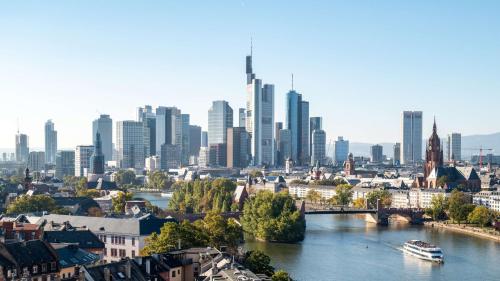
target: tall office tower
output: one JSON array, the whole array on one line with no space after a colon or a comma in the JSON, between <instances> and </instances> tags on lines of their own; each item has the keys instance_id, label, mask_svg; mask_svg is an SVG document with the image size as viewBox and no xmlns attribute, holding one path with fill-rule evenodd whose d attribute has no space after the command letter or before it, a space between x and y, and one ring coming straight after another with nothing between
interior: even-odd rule
<instances>
[{"instance_id":1,"label":"tall office tower","mask_svg":"<svg viewBox=\"0 0 500 281\"><path fill-rule=\"evenodd\" d=\"M132 121L117 121L116 135L117 161L120 168L125 169L131 168L138 169L143 169L145 157L144 154L144 135L142 122Z\"/></svg>"},{"instance_id":2,"label":"tall office tower","mask_svg":"<svg viewBox=\"0 0 500 281\"><path fill-rule=\"evenodd\" d=\"M227 128L233 127L233 110L229 105L227 101L221 101L213 101L212 105L208 112L208 145L216 144L221 143L227 143Z\"/></svg>"},{"instance_id":3,"label":"tall office tower","mask_svg":"<svg viewBox=\"0 0 500 281\"><path fill-rule=\"evenodd\" d=\"M375 145L371 146L371 162L374 163L379 163L383 162L383 148L382 146L377 144L378 145Z\"/></svg>"},{"instance_id":4,"label":"tall office tower","mask_svg":"<svg viewBox=\"0 0 500 281\"><path fill-rule=\"evenodd\" d=\"M311 165L315 165L317 163L321 164L325 164L326 156L326 134L324 130L318 129L313 131L312 136L312 140L311 161Z\"/></svg>"},{"instance_id":5,"label":"tall office tower","mask_svg":"<svg viewBox=\"0 0 500 281\"><path fill-rule=\"evenodd\" d=\"M41 151L33 151L29 153L29 157L28 166L30 170L30 171L34 172L35 171L40 171L45 170L45 152Z\"/></svg>"},{"instance_id":6,"label":"tall office tower","mask_svg":"<svg viewBox=\"0 0 500 281\"><path fill-rule=\"evenodd\" d=\"M250 159L250 136L244 127L227 128L227 167L232 168L245 168L248 166Z\"/></svg>"},{"instance_id":7,"label":"tall office tower","mask_svg":"<svg viewBox=\"0 0 500 281\"><path fill-rule=\"evenodd\" d=\"M113 157L113 141L112 137L113 133L113 127L112 120L109 115L102 114L99 118L94 120L93 123L92 137L92 141L94 144L97 133L99 133L101 138L102 145L102 149L104 157L105 162L115 160Z\"/></svg>"},{"instance_id":8,"label":"tall office tower","mask_svg":"<svg viewBox=\"0 0 500 281\"><path fill-rule=\"evenodd\" d=\"M156 155L156 116L152 109L151 105L146 105L143 107L139 107L137 111L137 121L142 122L144 127L144 140L145 144L144 147L145 151L145 155L148 156Z\"/></svg>"},{"instance_id":9,"label":"tall office tower","mask_svg":"<svg viewBox=\"0 0 500 281\"><path fill-rule=\"evenodd\" d=\"M241 127L245 127L246 125L246 123L245 108L239 108L239 125L237 126Z\"/></svg>"},{"instance_id":10,"label":"tall office tower","mask_svg":"<svg viewBox=\"0 0 500 281\"><path fill-rule=\"evenodd\" d=\"M57 150L57 132L54 128L54 124L52 120L48 120L45 124L45 157L46 157L45 161L46 163L55 164L55 158Z\"/></svg>"},{"instance_id":11,"label":"tall office tower","mask_svg":"<svg viewBox=\"0 0 500 281\"><path fill-rule=\"evenodd\" d=\"M395 143L393 147L393 165L398 166L401 164L401 143Z\"/></svg>"},{"instance_id":12,"label":"tall office tower","mask_svg":"<svg viewBox=\"0 0 500 281\"><path fill-rule=\"evenodd\" d=\"M302 124L301 131L301 144L300 161L302 165L306 165L310 163L310 132L309 127L310 123L309 112L309 102L305 101L302 101L301 110L301 120Z\"/></svg>"},{"instance_id":13,"label":"tall office tower","mask_svg":"<svg viewBox=\"0 0 500 281\"><path fill-rule=\"evenodd\" d=\"M56 152L56 166L55 175L57 178L62 180L65 176L71 176L75 174L75 151L69 150L60 150Z\"/></svg>"},{"instance_id":14,"label":"tall office tower","mask_svg":"<svg viewBox=\"0 0 500 281\"><path fill-rule=\"evenodd\" d=\"M4 152L2 154L2 161L5 162L7 161L7 154L8 153Z\"/></svg>"},{"instance_id":15,"label":"tall office tower","mask_svg":"<svg viewBox=\"0 0 500 281\"><path fill-rule=\"evenodd\" d=\"M189 155L192 156L198 156L201 145L201 127L199 126L194 125L190 125L189 129L190 139L190 144Z\"/></svg>"},{"instance_id":16,"label":"tall office tower","mask_svg":"<svg viewBox=\"0 0 500 281\"><path fill-rule=\"evenodd\" d=\"M158 107L156 110L156 151L158 155L161 151L161 146L164 144L175 144L182 145L182 118L181 111L174 107Z\"/></svg>"},{"instance_id":17,"label":"tall office tower","mask_svg":"<svg viewBox=\"0 0 500 281\"><path fill-rule=\"evenodd\" d=\"M291 159L298 164L305 165L309 163L310 137L311 137L309 129L309 103L302 100L302 95L292 89L287 93L286 102L286 128L291 131L292 139L292 154Z\"/></svg>"},{"instance_id":18,"label":"tall office tower","mask_svg":"<svg viewBox=\"0 0 500 281\"><path fill-rule=\"evenodd\" d=\"M16 150L15 154L16 158L15 158L17 162L22 162L27 163L29 156L29 150L28 137L26 134L22 134L18 133L16 136L15 141L15 146Z\"/></svg>"},{"instance_id":19,"label":"tall office tower","mask_svg":"<svg viewBox=\"0 0 500 281\"><path fill-rule=\"evenodd\" d=\"M417 163L422 161L422 121L423 113L420 111L404 111L402 121L402 135L401 164L412 164Z\"/></svg>"},{"instance_id":20,"label":"tall office tower","mask_svg":"<svg viewBox=\"0 0 500 281\"><path fill-rule=\"evenodd\" d=\"M94 146L90 145L79 145L78 147L77 145L74 155L74 161L75 159L74 168L74 176L79 177L86 177L89 172L90 172L91 162L91 157L94 152Z\"/></svg>"},{"instance_id":21,"label":"tall office tower","mask_svg":"<svg viewBox=\"0 0 500 281\"><path fill-rule=\"evenodd\" d=\"M94 146L94 150L92 155L90 159L90 173L96 175L100 175L104 174L105 170L105 165L104 156L102 152L102 143L101 138L99 133L97 133L95 139Z\"/></svg>"},{"instance_id":22,"label":"tall office tower","mask_svg":"<svg viewBox=\"0 0 500 281\"><path fill-rule=\"evenodd\" d=\"M157 171L161 169L161 164L160 157L155 155L156 156L151 156L145 159L145 170L148 172L152 172Z\"/></svg>"},{"instance_id":23,"label":"tall office tower","mask_svg":"<svg viewBox=\"0 0 500 281\"><path fill-rule=\"evenodd\" d=\"M274 143L275 159L275 163L277 166L281 166L282 164L280 160L282 158L280 155L280 149L279 145L280 139L280 130L284 129L283 128L283 122L275 122L274 131L275 129L274 137L275 135Z\"/></svg>"},{"instance_id":24,"label":"tall office tower","mask_svg":"<svg viewBox=\"0 0 500 281\"><path fill-rule=\"evenodd\" d=\"M273 142L274 126L274 85L267 84L262 85L262 79L256 79L252 67L252 53L246 57L247 93L246 122L246 129L249 133L251 137L252 164L258 166L263 165L274 165L274 146Z\"/></svg>"},{"instance_id":25,"label":"tall office tower","mask_svg":"<svg viewBox=\"0 0 500 281\"><path fill-rule=\"evenodd\" d=\"M335 153L334 158L337 165L342 165L344 161L346 161L348 157L349 151L349 141L344 139L342 136L339 136L337 141L335 141L335 149L334 147Z\"/></svg>"},{"instance_id":26,"label":"tall office tower","mask_svg":"<svg viewBox=\"0 0 500 281\"><path fill-rule=\"evenodd\" d=\"M182 165L188 165L189 163L190 149L190 115L188 114L181 114L182 126L182 140L181 149L182 147L181 155Z\"/></svg>"},{"instance_id":27,"label":"tall office tower","mask_svg":"<svg viewBox=\"0 0 500 281\"><path fill-rule=\"evenodd\" d=\"M203 147L200 147L200 150L198 158L198 166L203 168L209 166L209 148L205 146L201 146Z\"/></svg>"},{"instance_id":28,"label":"tall office tower","mask_svg":"<svg viewBox=\"0 0 500 281\"><path fill-rule=\"evenodd\" d=\"M459 133L453 133L448 135L447 146L447 160L450 162L457 161L461 161L461 134Z\"/></svg>"},{"instance_id":29,"label":"tall office tower","mask_svg":"<svg viewBox=\"0 0 500 281\"><path fill-rule=\"evenodd\" d=\"M225 143L216 143L218 144L213 144L209 145L209 165L215 167L226 167L227 165L227 144Z\"/></svg>"},{"instance_id":30,"label":"tall office tower","mask_svg":"<svg viewBox=\"0 0 500 281\"><path fill-rule=\"evenodd\" d=\"M201 136L201 147L208 147L208 132L206 131L202 131Z\"/></svg>"},{"instance_id":31,"label":"tall office tower","mask_svg":"<svg viewBox=\"0 0 500 281\"><path fill-rule=\"evenodd\" d=\"M310 124L309 128L310 136L310 149L312 155L312 134L314 130L322 130L322 117L310 117ZM311 165L312 163L314 165L315 163L311 161Z\"/></svg>"},{"instance_id":32,"label":"tall office tower","mask_svg":"<svg viewBox=\"0 0 500 281\"><path fill-rule=\"evenodd\" d=\"M280 166L284 166L286 162L286 160L291 159L292 155L292 135L290 130L286 129L282 129L279 133L279 145L278 143L280 153L279 164Z\"/></svg>"},{"instance_id":33,"label":"tall office tower","mask_svg":"<svg viewBox=\"0 0 500 281\"><path fill-rule=\"evenodd\" d=\"M161 169L165 170L172 169L176 169L181 167L182 163L181 159L182 157L182 147L181 145L171 144L163 144L161 148L160 165Z\"/></svg>"}]
</instances>

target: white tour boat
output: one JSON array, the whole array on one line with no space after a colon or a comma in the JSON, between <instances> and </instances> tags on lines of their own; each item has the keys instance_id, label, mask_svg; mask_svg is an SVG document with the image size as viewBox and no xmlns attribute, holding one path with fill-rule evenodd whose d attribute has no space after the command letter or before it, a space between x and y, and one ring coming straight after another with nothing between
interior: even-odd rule
<instances>
[{"instance_id":1,"label":"white tour boat","mask_svg":"<svg viewBox=\"0 0 500 281\"><path fill-rule=\"evenodd\" d=\"M163 192L159 195L161 195L161 197L171 198L173 196L173 192Z\"/></svg>"},{"instance_id":2,"label":"white tour boat","mask_svg":"<svg viewBox=\"0 0 500 281\"><path fill-rule=\"evenodd\" d=\"M442 250L438 247L434 245L418 240L410 240L405 243L403 249L404 252L414 256L421 259L430 261L434 262L443 263L444 259Z\"/></svg>"}]
</instances>

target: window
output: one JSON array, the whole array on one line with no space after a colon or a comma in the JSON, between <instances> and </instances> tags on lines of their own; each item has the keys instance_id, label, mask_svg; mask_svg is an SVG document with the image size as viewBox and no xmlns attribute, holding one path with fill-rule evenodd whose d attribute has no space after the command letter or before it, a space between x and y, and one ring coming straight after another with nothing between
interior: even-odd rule
<instances>
[{"instance_id":1,"label":"window","mask_svg":"<svg viewBox=\"0 0 500 281\"><path fill-rule=\"evenodd\" d=\"M103 253L104 256L107 256L107 248L104 248Z\"/></svg>"},{"instance_id":2,"label":"window","mask_svg":"<svg viewBox=\"0 0 500 281\"><path fill-rule=\"evenodd\" d=\"M172 271L172 276L173 278L176 277L176 272L174 271Z\"/></svg>"},{"instance_id":3,"label":"window","mask_svg":"<svg viewBox=\"0 0 500 281\"><path fill-rule=\"evenodd\" d=\"M133 250L131 251L132 257L133 258L135 258L135 250Z\"/></svg>"},{"instance_id":4,"label":"window","mask_svg":"<svg viewBox=\"0 0 500 281\"><path fill-rule=\"evenodd\" d=\"M132 237L132 246L135 246L135 237Z\"/></svg>"},{"instance_id":5,"label":"window","mask_svg":"<svg viewBox=\"0 0 500 281\"><path fill-rule=\"evenodd\" d=\"M117 249L111 249L111 255L112 257L116 257L117 255Z\"/></svg>"},{"instance_id":6,"label":"window","mask_svg":"<svg viewBox=\"0 0 500 281\"><path fill-rule=\"evenodd\" d=\"M120 249L119 252L119 256L121 257L125 257L126 255L126 250L124 249Z\"/></svg>"},{"instance_id":7,"label":"window","mask_svg":"<svg viewBox=\"0 0 500 281\"><path fill-rule=\"evenodd\" d=\"M51 269L52 271L56 270L56 262L51 262Z\"/></svg>"},{"instance_id":8,"label":"window","mask_svg":"<svg viewBox=\"0 0 500 281\"><path fill-rule=\"evenodd\" d=\"M39 266L35 265L33 267L33 274L37 274L38 272L38 267Z\"/></svg>"}]
</instances>

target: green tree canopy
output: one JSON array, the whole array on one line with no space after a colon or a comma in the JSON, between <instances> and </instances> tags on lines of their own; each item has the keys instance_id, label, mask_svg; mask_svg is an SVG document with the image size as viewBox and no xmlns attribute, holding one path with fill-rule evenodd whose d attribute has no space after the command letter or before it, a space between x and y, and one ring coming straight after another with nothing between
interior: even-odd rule
<instances>
[{"instance_id":1,"label":"green tree canopy","mask_svg":"<svg viewBox=\"0 0 500 281\"><path fill-rule=\"evenodd\" d=\"M494 216L493 212L488 209L487 207L483 206L478 206L474 208L474 210L468 215L468 219L469 223L481 225L479 226L484 227L488 225L493 221L494 217Z\"/></svg>"},{"instance_id":2,"label":"green tree canopy","mask_svg":"<svg viewBox=\"0 0 500 281\"><path fill-rule=\"evenodd\" d=\"M312 203L317 203L321 198L321 194L317 191L313 189L311 189L307 192L306 196L306 200L307 200Z\"/></svg>"},{"instance_id":3,"label":"green tree canopy","mask_svg":"<svg viewBox=\"0 0 500 281\"><path fill-rule=\"evenodd\" d=\"M342 205L344 206L349 205L352 200L353 195L352 186L346 184L342 184L337 186L335 191L336 193L334 197L338 205Z\"/></svg>"},{"instance_id":4,"label":"green tree canopy","mask_svg":"<svg viewBox=\"0 0 500 281\"><path fill-rule=\"evenodd\" d=\"M116 197L113 197L112 200L112 207L114 212L120 214L124 213L125 211L126 200L127 201L128 201L132 200L133 196L133 194L129 192L119 192Z\"/></svg>"},{"instance_id":5,"label":"green tree canopy","mask_svg":"<svg viewBox=\"0 0 500 281\"><path fill-rule=\"evenodd\" d=\"M134 171L130 170L119 170L116 174L115 179L116 183L121 186L121 185L134 184L136 176Z\"/></svg>"},{"instance_id":6,"label":"green tree canopy","mask_svg":"<svg viewBox=\"0 0 500 281\"><path fill-rule=\"evenodd\" d=\"M167 188L167 186L168 178L164 172L158 171L154 171L156 172L149 173L148 178L148 187L154 189L163 189Z\"/></svg>"},{"instance_id":7,"label":"green tree canopy","mask_svg":"<svg viewBox=\"0 0 500 281\"><path fill-rule=\"evenodd\" d=\"M389 191L385 190L377 190L370 192L366 197L369 209L370 208L376 208L377 206L377 200L380 200L380 204L384 207L390 207L392 201L391 199L392 197Z\"/></svg>"},{"instance_id":8,"label":"green tree canopy","mask_svg":"<svg viewBox=\"0 0 500 281\"><path fill-rule=\"evenodd\" d=\"M448 210L450 218L455 222L459 223L459 224L466 221L470 212L475 208L469 204L470 200L466 194L457 190L453 190L449 199Z\"/></svg>"},{"instance_id":9,"label":"green tree canopy","mask_svg":"<svg viewBox=\"0 0 500 281\"><path fill-rule=\"evenodd\" d=\"M438 220L447 218L446 217L446 212L445 212L448 206L448 201L444 195L440 194L439 195L433 196L431 200L431 206L427 212L431 215L434 220Z\"/></svg>"},{"instance_id":10,"label":"green tree canopy","mask_svg":"<svg viewBox=\"0 0 500 281\"><path fill-rule=\"evenodd\" d=\"M270 265L271 261L271 258L263 252L258 250L254 251L250 251L246 252L244 266L254 273L259 274L265 274L268 276L272 276L274 273L274 267Z\"/></svg>"},{"instance_id":11,"label":"green tree canopy","mask_svg":"<svg viewBox=\"0 0 500 281\"><path fill-rule=\"evenodd\" d=\"M272 276L271 280L274 281L290 281L292 280L287 272L282 270L277 270Z\"/></svg>"},{"instance_id":12,"label":"green tree canopy","mask_svg":"<svg viewBox=\"0 0 500 281\"><path fill-rule=\"evenodd\" d=\"M261 191L254 197L245 202L244 211L241 221L244 231L261 240L284 242L295 242L304 240L305 228L305 219L297 208L293 199L289 194L284 192L274 193L267 191Z\"/></svg>"},{"instance_id":13,"label":"green tree canopy","mask_svg":"<svg viewBox=\"0 0 500 281\"><path fill-rule=\"evenodd\" d=\"M50 196L44 195L35 195L33 196L22 196L18 198L8 206L7 211L8 214L16 214L38 212L42 212L44 211L51 212L57 209L56 203Z\"/></svg>"}]
</instances>

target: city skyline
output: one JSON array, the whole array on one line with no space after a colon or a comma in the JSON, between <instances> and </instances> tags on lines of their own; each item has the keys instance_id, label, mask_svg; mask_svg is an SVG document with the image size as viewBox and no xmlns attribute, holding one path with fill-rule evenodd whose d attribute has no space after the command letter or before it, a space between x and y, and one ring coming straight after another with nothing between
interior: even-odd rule
<instances>
[{"instance_id":1,"label":"city skyline","mask_svg":"<svg viewBox=\"0 0 500 281\"><path fill-rule=\"evenodd\" d=\"M295 89L310 101L310 116L322 116L328 143L341 135L353 142L383 143L400 141L400 113L405 110L424 111L423 136L431 134L432 116L436 115L443 133L461 132L463 136L498 132L493 113L481 109L487 102L498 103L500 86L495 79L500 59L494 27L499 20L494 14L499 3L486 3L480 7L465 3L399 4L390 0L368 8L354 3L294 3L287 5L282 2L268 3L260 21L253 21L249 15L262 10L262 3L202 3L188 9L173 3L144 6L138 11L130 1L122 5L102 4L97 12L92 7L95 2L58 5L59 13L55 13L52 4L33 4L40 9L27 9L20 3L4 3L0 13L1 23L11 28L0 31L0 35L8 40L1 46L0 93L10 103L0 113L4 133L0 139L0 149L13 149L19 119L19 131L30 136L30 148L44 148L44 121L52 119L58 131L58 147L62 149L91 144L92 121L102 114L109 114L115 126L117 121L134 120L136 108L142 104L177 107L191 116L191 123L207 129L206 113L213 100L227 100L233 109L245 107L244 56L249 53L250 37L254 40L253 64L258 77L275 86L275 122L285 122L285 97L291 87L290 74L295 73ZM313 19L300 24L278 19L280 13ZM208 25L198 20L187 21L207 12L219 16L207 19ZM172 26L180 24L184 27L182 34ZM353 18L344 18L343 13L353 15L352 11L358 11ZM234 23L230 28L224 23L229 20ZM468 114L455 114L458 110ZM471 12L480 9L482 13Z\"/></svg>"}]
</instances>

